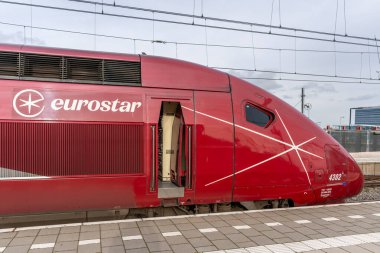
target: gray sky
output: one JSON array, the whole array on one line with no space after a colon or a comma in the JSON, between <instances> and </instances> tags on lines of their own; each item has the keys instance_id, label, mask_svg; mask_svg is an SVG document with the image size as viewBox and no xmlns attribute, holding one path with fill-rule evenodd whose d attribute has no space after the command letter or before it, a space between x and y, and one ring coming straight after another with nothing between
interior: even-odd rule
<instances>
[{"instance_id":1,"label":"gray sky","mask_svg":"<svg viewBox=\"0 0 380 253\"><path fill-rule=\"evenodd\" d=\"M237 68L266 70L280 72L291 72L371 78L378 78L380 69L379 56L375 47L360 46L300 39L222 30L193 26L188 26L107 16L101 14L102 8L104 13L110 13L153 18L153 13L97 5L76 3L65 0L15 0L21 2L80 9L100 12L97 15L37 8L0 3L0 43L32 44L44 46L130 53L144 53L182 59L213 67ZM195 0L195 9L193 0L164 0L126 1L116 0L117 4L199 15L269 24L272 18L272 24L282 26L330 32L334 32L337 2L333 0L307 1L285 0L274 0L272 16L272 0L240 0L236 1L218 0ZM259 79L250 81L266 89L299 109L301 87L305 88L306 102L312 104L312 109L304 113L323 126L342 123L348 124L349 108L363 106L379 106L380 81L371 81L378 84L368 84L358 83L346 84L330 82L326 83L311 81L300 82L277 80L264 80ZM368 0L357 1L353 0L345 0L346 30L349 35L380 38L380 14L380 1ZM30 26L74 31L78 32L150 40L197 43L220 44L249 47L250 48L224 48L209 46L177 45L168 43L164 44L129 40L120 38L106 38L101 36L85 35L43 30L36 28L30 30ZM270 73L224 70L243 78L298 79L338 80L355 81L351 79L342 79ZM259 49L268 47L294 49L340 50L365 53L327 53L280 51ZM339 0L336 33L345 33L344 10L344 0ZM193 19L155 13L154 18L189 22ZM235 25L207 21L207 25L218 25L246 29L252 29L249 25ZM252 28L256 30L268 32L269 28ZM195 19L195 24L204 24L204 20ZM346 40L367 44L365 40ZM23 26L12 26L1 23L19 24ZM104 3L113 3L114 0L104 0ZM285 33L294 35L293 31ZM280 30L272 29L273 33ZM332 38L330 35L322 38Z\"/></svg>"}]
</instances>

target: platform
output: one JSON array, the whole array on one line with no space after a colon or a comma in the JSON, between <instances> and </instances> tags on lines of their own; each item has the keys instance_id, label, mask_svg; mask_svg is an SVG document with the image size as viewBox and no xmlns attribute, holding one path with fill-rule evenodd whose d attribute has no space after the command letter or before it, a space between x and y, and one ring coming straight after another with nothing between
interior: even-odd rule
<instances>
[{"instance_id":1,"label":"platform","mask_svg":"<svg viewBox=\"0 0 380 253\"><path fill-rule=\"evenodd\" d=\"M367 202L336 205L253 211L232 212L226 213L126 220L79 223L31 227L0 229L0 252L8 253L13 252L18 253L29 252L33 253L54 252L114 252L141 252L224 252L228 253L247 252L269 253L274 252L284 253L291 252L380 252L380 202Z\"/></svg>"}]
</instances>

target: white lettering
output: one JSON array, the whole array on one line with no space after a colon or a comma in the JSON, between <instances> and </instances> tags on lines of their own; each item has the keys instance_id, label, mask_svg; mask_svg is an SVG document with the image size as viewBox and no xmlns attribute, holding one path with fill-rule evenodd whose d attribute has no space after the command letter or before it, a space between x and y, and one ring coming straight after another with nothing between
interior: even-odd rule
<instances>
[{"instance_id":1,"label":"white lettering","mask_svg":"<svg viewBox=\"0 0 380 253\"><path fill-rule=\"evenodd\" d=\"M117 104L120 103L118 99L117 99L113 101L112 104L111 110L114 112L117 112L118 110L118 108L116 108Z\"/></svg>"},{"instance_id":2,"label":"white lettering","mask_svg":"<svg viewBox=\"0 0 380 253\"><path fill-rule=\"evenodd\" d=\"M112 101L102 101L101 104L101 106L100 110L104 112L106 112L110 110L111 102Z\"/></svg>"},{"instance_id":3,"label":"white lettering","mask_svg":"<svg viewBox=\"0 0 380 253\"><path fill-rule=\"evenodd\" d=\"M51 104L52 109L54 110L58 110L62 109L64 103L63 99L54 99Z\"/></svg>"},{"instance_id":4,"label":"white lettering","mask_svg":"<svg viewBox=\"0 0 380 253\"><path fill-rule=\"evenodd\" d=\"M121 105L119 109L120 112L129 112L130 110L131 104L129 102L125 101L121 102Z\"/></svg>"},{"instance_id":5,"label":"white lettering","mask_svg":"<svg viewBox=\"0 0 380 253\"><path fill-rule=\"evenodd\" d=\"M84 108L89 102L88 100L79 100L78 103L78 105L76 109L78 111L80 111L82 107L83 104Z\"/></svg>"},{"instance_id":6,"label":"white lettering","mask_svg":"<svg viewBox=\"0 0 380 253\"><path fill-rule=\"evenodd\" d=\"M134 112L143 105L139 102L120 101L117 99L112 101L106 100L101 101L97 100L93 100L71 99L62 99L58 98L51 101L51 108L56 111L63 109L65 111L80 111L86 109L92 112L98 111L107 112L111 111L114 112Z\"/></svg>"},{"instance_id":7,"label":"white lettering","mask_svg":"<svg viewBox=\"0 0 380 253\"><path fill-rule=\"evenodd\" d=\"M140 108L142 104L141 102L133 102L132 105L131 112L132 112L136 111L134 110Z\"/></svg>"},{"instance_id":8,"label":"white lettering","mask_svg":"<svg viewBox=\"0 0 380 253\"><path fill-rule=\"evenodd\" d=\"M66 99L64 103L64 105L63 109L66 110L75 110L75 109L77 105L78 100L74 99L76 100L72 100L71 107L70 104L71 100L70 99Z\"/></svg>"},{"instance_id":9,"label":"white lettering","mask_svg":"<svg viewBox=\"0 0 380 253\"><path fill-rule=\"evenodd\" d=\"M96 100L93 100L89 102L87 108L88 106L88 110L92 111L96 111L99 110L100 106L100 102Z\"/></svg>"}]
</instances>

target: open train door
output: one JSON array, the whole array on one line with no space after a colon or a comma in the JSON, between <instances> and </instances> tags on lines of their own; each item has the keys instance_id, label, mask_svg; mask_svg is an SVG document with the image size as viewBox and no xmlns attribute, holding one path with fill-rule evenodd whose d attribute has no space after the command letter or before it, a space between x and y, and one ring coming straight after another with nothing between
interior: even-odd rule
<instances>
[{"instance_id":1,"label":"open train door","mask_svg":"<svg viewBox=\"0 0 380 253\"><path fill-rule=\"evenodd\" d=\"M157 192L157 195L160 200L162 205L167 206L183 205L187 203L191 204L194 195L193 186L194 177L193 162L193 129L194 121L192 92L184 92L190 94L184 95L167 96L168 94L161 96L150 96L148 99L148 122L150 127L151 145L151 152L150 187L150 192Z\"/></svg>"}]
</instances>

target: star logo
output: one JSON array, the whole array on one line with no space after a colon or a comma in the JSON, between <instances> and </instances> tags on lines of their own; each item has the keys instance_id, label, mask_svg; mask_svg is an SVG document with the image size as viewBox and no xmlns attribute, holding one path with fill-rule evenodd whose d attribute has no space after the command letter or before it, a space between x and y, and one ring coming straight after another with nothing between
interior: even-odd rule
<instances>
[{"instance_id":1,"label":"star logo","mask_svg":"<svg viewBox=\"0 0 380 253\"><path fill-rule=\"evenodd\" d=\"M44 107L42 103L44 100L44 96L39 92L35 90L31 89L26 89L21 91L20 91L14 96L13 103L13 108L15 112L21 116L29 118L32 118L37 116L43 112L44 108Z\"/></svg>"}]
</instances>

